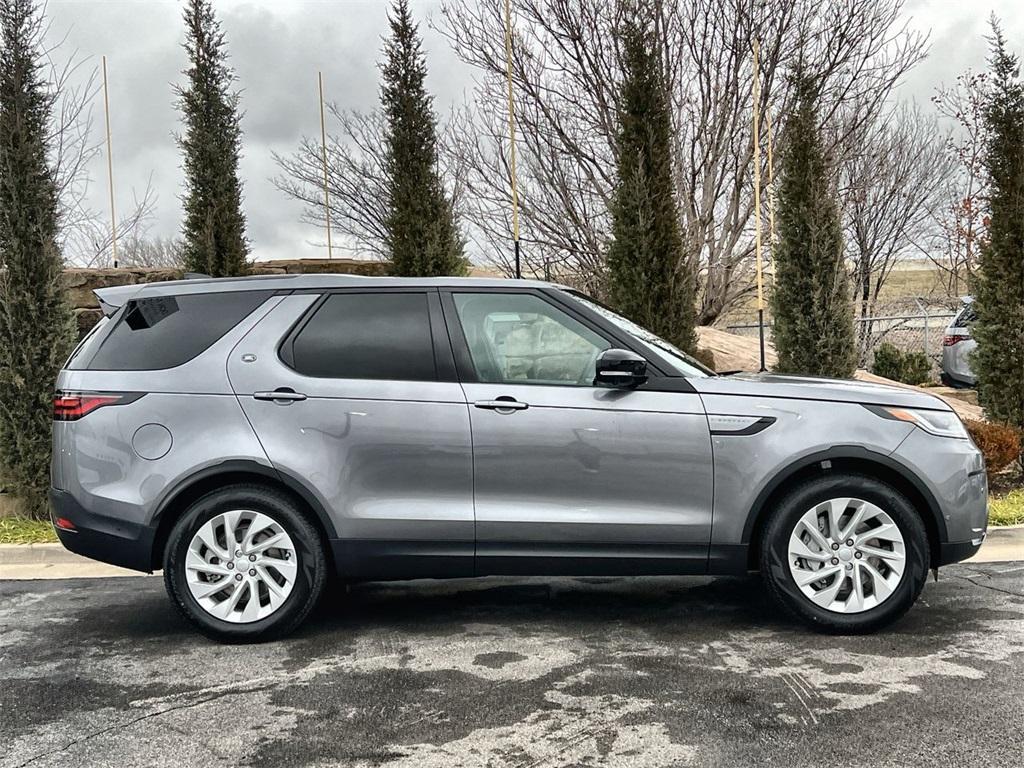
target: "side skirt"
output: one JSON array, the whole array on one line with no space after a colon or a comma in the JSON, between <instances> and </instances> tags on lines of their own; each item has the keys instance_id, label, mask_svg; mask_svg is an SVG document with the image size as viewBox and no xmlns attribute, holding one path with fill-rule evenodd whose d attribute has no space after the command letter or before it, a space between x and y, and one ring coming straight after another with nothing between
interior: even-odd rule
<instances>
[{"instance_id":1,"label":"side skirt","mask_svg":"<svg viewBox=\"0 0 1024 768\"><path fill-rule=\"evenodd\" d=\"M572 546L531 542L500 543L490 542L477 545L476 575L569 576L699 575L707 573L707 547L700 545L670 544L607 544L591 543Z\"/></svg>"},{"instance_id":2,"label":"side skirt","mask_svg":"<svg viewBox=\"0 0 1024 768\"><path fill-rule=\"evenodd\" d=\"M480 544L475 554L472 542L399 541L389 540L335 540L330 542L338 574L343 579L357 581L394 581L426 578L441 579L507 575L530 576L621 576L680 575L745 575L748 571L748 545L712 545L709 549L699 545L662 545L630 546L597 544L577 547L534 544Z\"/></svg>"}]
</instances>

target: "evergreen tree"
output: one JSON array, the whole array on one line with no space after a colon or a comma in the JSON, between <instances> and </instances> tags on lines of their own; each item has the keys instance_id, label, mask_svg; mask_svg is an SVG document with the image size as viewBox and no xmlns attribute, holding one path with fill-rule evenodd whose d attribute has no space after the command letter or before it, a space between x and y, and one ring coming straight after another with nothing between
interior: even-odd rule
<instances>
[{"instance_id":1,"label":"evergreen tree","mask_svg":"<svg viewBox=\"0 0 1024 768\"><path fill-rule=\"evenodd\" d=\"M774 341L778 354L776 370L786 373L848 378L854 374L856 357L853 323L853 312L843 251L842 223L835 184L835 175L825 151L818 122L816 81L799 69L795 75L796 103L786 122L786 144L781 158L776 217L779 239L774 251L775 281L771 304L774 321Z\"/></svg>"},{"instance_id":2,"label":"evergreen tree","mask_svg":"<svg viewBox=\"0 0 1024 768\"><path fill-rule=\"evenodd\" d=\"M186 32L185 48L191 65L186 71L188 85L176 88L177 105L181 112L184 125L184 134L178 137L185 175L183 253L187 269L217 277L246 274L248 245L245 234L245 219L241 210L242 192L238 173L241 133L239 122L239 94L231 89L235 77L228 64L224 35L214 15L210 0L188 0L184 13Z\"/></svg>"},{"instance_id":3,"label":"evergreen tree","mask_svg":"<svg viewBox=\"0 0 1024 768\"><path fill-rule=\"evenodd\" d=\"M618 94L618 132L616 138L617 183L610 209L612 220L612 238L607 255L610 302L624 315L687 351L695 351L696 283L692 260L684 250L674 186L671 147L672 135L669 96L660 55L662 45L657 38L654 8L646 2L628 5L620 35L623 75Z\"/></svg>"},{"instance_id":4,"label":"evergreen tree","mask_svg":"<svg viewBox=\"0 0 1024 768\"><path fill-rule=\"evenodd\" d=\"M980 401L990 419L1024 428L1024 86L1021 82L1018 59L1008 51L1000 28L993 18L992 54L990 61L992 73L991 91L985 113L987 140L985 161L990 184L988 201L990 216L988 239L982 247L975 291L978 320L973 333L979 344L972 360L978 379Z\"/></svg>"},{"instance_id":5,"label":"evergreen tree","mask_svg":"<svg viewBox=\"0 0 1024 768\"><path fill-rule=\"evenodd\" d=\"M453 204L447 195L437 169L436 119L432 107L432 98L425 89L426 64L417 28L412 19L407 0L396 0L389 18L391 34L385 43L381 100L386 122L386 147L385 160L388 183L389 208L386 223L386 237L393 274L407 276L460 275L466 272L466 261L463 256L463 241L457 225Z\"/></svg>"},{"instance_id":6,"label":"evergreen tree","mask_svg":"<svg viewBox=\"0 0 1024 768\"><path fill-rule=\"evenodd\" d=\"M32 0L2 0L0 8L0 260L5 270L0 274L0 468L3 484L19 498L27 512L41 517L46 514L52 415L52 396L55 377L69 351L73 338L73 320L61 286L62 259L56 242L58 215L57 192L54 175L46 160L53 96L44 77L45 52L41 46L43 16Z\"/></svg>"}]
</instances>

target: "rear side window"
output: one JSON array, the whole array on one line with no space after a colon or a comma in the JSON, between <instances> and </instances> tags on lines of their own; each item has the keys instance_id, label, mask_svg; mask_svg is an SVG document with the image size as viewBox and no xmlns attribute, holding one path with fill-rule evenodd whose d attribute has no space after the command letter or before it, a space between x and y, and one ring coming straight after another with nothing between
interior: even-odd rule
<instances>
[{"instance_id":1,"label":"rear side window","mask_svg":"<svg viewBox=\"0 0 1024 768\"><path fill-rule=\"evenodd\" d=\"M272 291L189 294L176 296L161 296L131 300L119 311L109 332L100 339L94 353L88 356L83 348L71 361L70 368L96 370L159 370L181 365L191 360L207 349L267 299Z\"/></svg>"},{"instance_id":2,"label":"rear side window","mask_svg":"<svg viewBox=\"0 0 1024 768\"><path fill-rule=\"evenodd\" d=\"M93 356L101 341L104 335L103 330L110 321L109 317L103 316L87 333L75 348L64 367L67 369L78 369L82 367L78 364L80 360L87 360Z\"/></svg>"},{"instance_id":3,"label":"rear side window","mask_svg":"<svg viewBox=\"0 0 1024 768\"><path fill-rule=\"evenodd\" d=\"M283 356L297 372L307 376L343 379L374 379L427 381L436 379L436 368L433 350L427 295L423 293L342 293L329 295L293 339L288 350L282 350Z\"/></svg>"}]
</instances>

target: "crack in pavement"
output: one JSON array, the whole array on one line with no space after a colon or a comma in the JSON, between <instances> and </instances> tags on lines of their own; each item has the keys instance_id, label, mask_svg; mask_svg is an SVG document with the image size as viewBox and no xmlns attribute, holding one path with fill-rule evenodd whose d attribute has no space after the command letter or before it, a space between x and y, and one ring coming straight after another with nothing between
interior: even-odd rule
<instances>
[{"instance_id":1,"label":"crack in pavement","mask_svg":"<svg viewBox=\"0 0 1024 768\"><path fill-rule=\"evenodd\" d=\"M67 751L73 747L97 737L116 731L127 729L143 721L181 710L193 708L228 696L245 693L257 693L275 687L269 684L262 687L251 687L223 690L194 701L184 703L141 715L125 722L115 724L84 735L69 742L61 747L38 754L19 764L14 768L23 768L42 759Z\"/></svg>"},{"instance_id":2,"label":"crack in pavement","mask_svg":"<svg viewBox=\"0 0 1024 768\"><path fill-rule=\"evenodd\" d=\"M961 579L969 582L979 587L1008 595L1024 598L1024 593L1018 592L984 583L978 581L972 577L956 574L952 574L953 578Z\"/></svg>"}]
</instances>

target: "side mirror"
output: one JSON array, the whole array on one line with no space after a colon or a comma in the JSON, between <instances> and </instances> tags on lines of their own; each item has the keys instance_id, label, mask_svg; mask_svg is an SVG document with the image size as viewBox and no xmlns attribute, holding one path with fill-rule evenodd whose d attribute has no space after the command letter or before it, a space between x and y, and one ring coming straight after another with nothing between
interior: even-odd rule
<instances>
[{"instance_id":1,"label":"side mirror","mask_svg":"<svg viewBox=\"0 0 1024 768\"><path fill-rule=\"evenodd\" d=\"M603 351L596 360L595 385L623 388L631 388L639 386L647 381L646 366L646 359L632 351L614 348Z\"/></svg>"}]
</instances>

